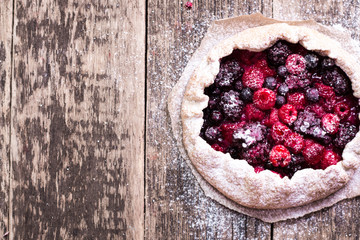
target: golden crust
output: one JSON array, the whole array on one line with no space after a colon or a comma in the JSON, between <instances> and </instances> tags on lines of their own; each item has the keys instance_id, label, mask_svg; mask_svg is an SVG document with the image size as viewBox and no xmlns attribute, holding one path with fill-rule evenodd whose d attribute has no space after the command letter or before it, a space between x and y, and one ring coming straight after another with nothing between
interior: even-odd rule
<instances>
[{"instance_id":1,"label":"golden crust","mask_svg":"<svg viewBox=\"0 0 360 240\"><path fill-rule=\"evenodd\" d=\"M235 49L247 49L253 51L263 51L280 39L293 43L298 42L306 48L335 59L336 63L351 79L355 97L360 97L360 67L356 60L348 53L342 49L339 43L312 29L300 26L292 26L285 23L278 23L269 25L248 29L222 42L210 51L207 56L193 74L187 85L182 104L181 115L183 127L183 142L190 159L197 170L207 181L226 196L243 206L260 209L279 209L300 206L324 198L343 187L349 180L355 169L359 167L360 147L360 133L345 147L343 154L343 161L324 170L305 169L297 172L291 179L287 177L282 178L268 170L256 174L251 166L244 160L234 160L230 155L213 150L199 135L203 120L202 110L207 106L208 98L204 93L204 88L212 84L219 69L219 59L230 54Z\"/></svg>"}]
</instances>

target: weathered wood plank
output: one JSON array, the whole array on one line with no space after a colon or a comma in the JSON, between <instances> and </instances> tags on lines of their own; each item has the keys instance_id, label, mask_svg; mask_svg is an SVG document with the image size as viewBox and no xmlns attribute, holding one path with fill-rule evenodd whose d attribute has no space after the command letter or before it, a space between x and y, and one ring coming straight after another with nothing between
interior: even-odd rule
<instances>
[{"instance_id":1,"label":"weathered wood plank","mask_svg":"<svg viewBox=\"0 0 360 240\"><path fill-rule=\"evenodd\" d=\"M284 221L274 224L274 239L359 239L360 235L360 223L358 219L360 214L360 197L354 199L342 201L334 206L295 220ZM289 20L313 19L324 24L339 24L351 31L353 37L360 39L360 35L358 29L360 22L358 17L360 13L360 5L351 1L327 1L307 0L297 1L273 0L273 10L274 18Z\"/></svg>"},{"instance_id":2,"label":"weathered wood plank","mask_svg":"<svg viewBox=\"0 0 360 240\"><path fill-rule=\"evenodd\" d=\"M0 238L9 231L9 190L10 158L9 160L10 152L10 118L11 114L10 109L10 87L12 70L11 67L12 61L11 57L12 47L12 28L13 4L11 0L3 0L0 5L0 64L0 106L2 114L0 118L0 138L1 142L0 147L0 221Z\"/></svg>"},{"instance_id":3,"label":"weathered wood plank","mask_svg":"<svg viewBox=\"0 0 360 240\"><path fill-rule=\"evenodd\" d=\"M178 80L191 55L195 51L212 20L260 11L271 17L272 10L271 1L194 1L192 10L188 10L184 8L185 1L174 1L148 0L148 6L147 77L146 160L146 200L145 233L146 239L264 239L270 239L271 225L235 212L228 209L206 197L185 162L176 148L170 128L169 119L166 112L166 105L167 97L172 87Z\"/></svg>"},{"instance_id":4,"label":"weathered wood plank","mask_svg":"<svg viewBox=\"0 0 360 240\"><path fill-rule=\"evenodd\" d=\"M11 239L143 239L144 183L144 137L145 37L145 0L131 1L87 1L67 0L45 1L16 0L15 22L16 26L14 67L16 72L12 84L12 148L13 184Z\"/></svg>"}]
</instances>

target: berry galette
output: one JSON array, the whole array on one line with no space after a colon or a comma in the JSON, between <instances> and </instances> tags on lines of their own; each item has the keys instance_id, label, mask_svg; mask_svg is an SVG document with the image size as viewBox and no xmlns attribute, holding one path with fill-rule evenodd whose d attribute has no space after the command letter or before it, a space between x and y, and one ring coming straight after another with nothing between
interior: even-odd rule
<instances>
[{"instance_id":1,"label":"berry galette","mask_svg":"<svg viewBox=\"0 0 360 240\"><path fill-rule=\"evenodd\" d=\"M182 105L183 139L184 145L193 164L201 175L218 190L231 199L244 206L262 209L273 209L300 206L323 198L338 190L346 184L360 163L360 145L359 126L360 68L356 60L341 48L339 43L312 29L280 23L248 29L222 42L211 51L193 74L187 86Z\"/></svg>"}]
</instances>

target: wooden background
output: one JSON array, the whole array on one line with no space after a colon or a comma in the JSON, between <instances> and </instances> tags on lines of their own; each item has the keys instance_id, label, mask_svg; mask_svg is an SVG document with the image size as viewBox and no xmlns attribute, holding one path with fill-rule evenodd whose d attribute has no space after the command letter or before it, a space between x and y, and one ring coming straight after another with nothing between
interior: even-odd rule
<instances>
[{"instance_id":1,"label":"wooden background","mask_svg":"<svg viewBox=\"0 0 360 240\"><path fill-rule=\"evenodd\" d=\"M208 1L194 0L192 10L185 10L183 1L140 0L1 0L0 9L0 101L2 113L0 120L0 239L263 239L360 239L360 198L343 201L334 206L298 219L271 224L234 212L205 197L201 189L174 145L166 109L167 96L213 20L257 12L269 17L288 20L314 19L323 24L339 24L353 32L354 38L359 40L360 1L290 0L245 0Z\"/></svg>"}]
</instances>

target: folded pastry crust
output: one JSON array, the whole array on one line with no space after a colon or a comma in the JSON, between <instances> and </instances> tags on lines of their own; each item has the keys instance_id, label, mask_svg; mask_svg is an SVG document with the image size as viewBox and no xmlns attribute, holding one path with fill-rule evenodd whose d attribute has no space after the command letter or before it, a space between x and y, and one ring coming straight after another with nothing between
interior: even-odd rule
<instances>
[{"instance_id":1,"label":"folded pastry crust","mask_svg":"<svg viewBox=\"0 0 360 240\"><path fill-rule=\"evenodd\" d=\"M234 49L245 49L258 52L267 49L280 39L293 43L299 43L307 49L334 59L336 63L350 78L355 97L360 98L360 65L349 53L342 49L340 43L312 29L300 26L292 26L285 23L278 23L269 25L247 29L222 42L211 50L192 75L186 89L182 103L181 115L183 130L183 143L190 159L197 170L207 181L224 195L243 206L260 209L279 209L300 206L324 198L343 187L349 180L354 172L359 167L360 159L360 136L358 132L353 140L346 145L342 155L343 160L338 163L323 170L317 170L308 168L296 172L291 179L287 177L282 178L268 170L255 173L253 167L248 164L246 160L233 159L229 153L225 154L215 150L203 139L199 136L203 121L203 109L207 107L209 98L204 93L204 88L212 84L219 70L221 58L231 54Z\"/></svg>"}]
</instances>

